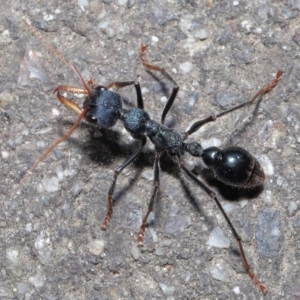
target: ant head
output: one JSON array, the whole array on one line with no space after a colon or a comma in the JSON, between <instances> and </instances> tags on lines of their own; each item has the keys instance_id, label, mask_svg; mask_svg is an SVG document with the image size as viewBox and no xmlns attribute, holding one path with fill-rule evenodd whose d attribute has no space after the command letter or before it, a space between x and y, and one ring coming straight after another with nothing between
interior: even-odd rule
<instances>
[{"instance_id":1,"label":"ant head","mask_svg":"<svg viewBox=\"0 0 300 300\"><path fill-rule=\"evenodd\" d=\"M102 128L109 128L115 125L118 120L119 120L122 108L122 99L119 94L112 91L108 90L103 86L98 86L92 90L92 96L87 96L84 102L83 107L85 108L89 107L90 108L86 114L85 119L89 122L93 123L97 123L98 126Z\"/></svg>"}]
</instances>

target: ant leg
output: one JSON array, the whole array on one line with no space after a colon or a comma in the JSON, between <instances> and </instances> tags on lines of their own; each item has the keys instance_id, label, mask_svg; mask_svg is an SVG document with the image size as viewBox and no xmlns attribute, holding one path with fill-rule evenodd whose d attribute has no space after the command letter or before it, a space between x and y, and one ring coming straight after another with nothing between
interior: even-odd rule
<instances>
[{"instance_id":1,"label":"ant leg","mask_svg":"<svg viewBox=\"0 0 300 300\"><path fill-rule=\"evenodd\" d=\"M260 96L262 96L267 93L271 91L278 83L283 72L279 70L280 71L277 71L276 75L272 82L268 85L262 88L248 101L242 104L236 106L230 109L216 115L212 115L202 120L200 120L194 123L186 133L185 131L185 135L184 139L188 138L187 137L195 132L201 127L205 124L214 121L219 118L223 116L241 108L248 105L252 105L256 99Z\"/></svg>"},{"instance_id":2,"label":"ant leg","mask_svg":"<svg viewBox=\"0 0 300 300\"><path fill-rule=\"evenodd\" d=\"M136 90L137 98L137 107L141 109L144 109L144 103L143 99L140 85L138 81L130 81L126 82L113 82L107 85L106 88L108 89L114 86L115 87L118 89L131 85L135 85L134 86Z\"/></svg>"},{"instance_id":3,"label":"ant leg","mask_svg":"<svg viewBox=\"0 0 300 300\"><path fill-rule=\"evenodd\" d=\"M113 195L115 188L117 179L120 173L131 163L132 163L141 152L145 145L147 140L146 141L146 138L142 140L142 144L140 146L125 162L114 171L114 177L108 193L108 210L104 221L101 227L102 230L106 230L107 227L109 223L113 213Z\"/></svg>"},{"instance_id":4,"label":"ant leg","mask_svg":"<svg viewBox=\"0 0 300 300\"><path fill-rule=\"evenodd\" d=\"M62 137L59 139L47 149L45 153L39 158L25 174L23 179L36 168L38 164L46 158L59 144L69 138L74 131L78 126L83 119L90 108L88 107L87 107L83 110L82 111L74 124L67 133L67 134Z\"/></svg>"},{"instance_id":5,"label":"ant leg","mask_svg":"<svg viewBox=\"0 0 300 300\"><path fill-rule=\"evenodd\" d=\"M260 281L256 276L252 270L247 260L242 244L242 240L235 229L226 213L225 212L214 191L213 191L196 177L196 176L187 169L186 169L184 165L179 159L176 155L173 159L173 160L185 174L186 176L198 186L207 193L208 196L213 199L219 208L231 230L231 231L235 238L238 243L243 263L246 270L248 274L255 284L263 293L263 294L267 294L268 292L266 286L262 283Z\"/></svg>"},{"instance_id":6,"label":"ant leg","mask_svg":"<svg viewBox=\"0 0 300 300\"><path fill-rule=\"evenodd\" d=\"M147 220L149 216L149 214L153 211L154 203L157 197L159 190L160 183L159 176L159 161L161 154L157 152L156 153L154 164L154 189L148 206L148 210L142 221L142 225L140 226L140 230L138 236L138 245L139 247L143 247L143 243L145 230L147 225Z\"/></svg>"},{"instance_id":7,"label":"ant leg","mask_svg":"<svg viewBox=\"0 0 300 300\"><path fill-rule=\"evenodd\" d=\"M168 74L164 68L161 68L157 66L155 66L149 63L147 59L146 54L147 45L143 44L144 45L141 45L140 53L140 57L144 66L149 69L154 71L158 71L173 84L173 87L172 92L169 98L168 99L166 104L163 110L161 118L161 123L164 124L166 116L172 106L177 94L179 90L179 87L175 80Z\"/></svg>"}]
</instances>

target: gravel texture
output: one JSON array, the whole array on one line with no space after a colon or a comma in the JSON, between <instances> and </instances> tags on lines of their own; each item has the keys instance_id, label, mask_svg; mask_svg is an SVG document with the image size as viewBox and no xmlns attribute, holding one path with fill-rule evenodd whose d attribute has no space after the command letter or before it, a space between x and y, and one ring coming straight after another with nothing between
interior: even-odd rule
<instances>
[{"instance_id":1,"label":"gravel texture","mask_svg":"<svg viewBox=\"0 0 300 300\"><path fill-rule=\"evenodd\" d=\"M178 82L180 91L166 121L167 125L183 133L192 122L244 102L272 80L277 70L282 69L284 73L278 86L260 102L259 107L244 108L203 127L189 139L207 144L238 145L247 149L260 160L268 175L264 187L251 190L233 189L218 182L205 169L200 159L184 156L187 167L203 178L217 193L223 205L231 203L227 208L230 218L243 240L246 253L253 269L270 291L264 299L300 299L300 214L299 210L300 138L300 55L300 1L243 1L133 0L23 1L1 1L0 22L0 149L0 299L205 299L260 299L264 297L244 271L236 242L217 207L204 192L186 179L180 179L178 171L167 158L162 160L160 199L145 235L145 248L137 248L137 235L152 189L154 150L150 142L140 157L119 176L115 196L115 211L106 232L100 230L107 208L107 194L114 171L138 146L119 123L110 130L101 131L83 122L75 133L48 156L26 180L21 181L25 173L39 156L75 122L76 114L59 103L52 91L59 85L82 86L72 69L50 52L25 26L21 19L29 20L43 37L75 64L85 78L104 85L114 81L140 80L147 112L158 122L172 85L159 74L146 72L139 59L139 48L142 43L149 44L148 57L154 64L164 67ZM215 247L207 243L217 226L220 238L231 241L229 248ZM120 90L130 108L137 104L133 86ZM80 105L84 99L76 98Z\"/></svg>"}]
</instances>

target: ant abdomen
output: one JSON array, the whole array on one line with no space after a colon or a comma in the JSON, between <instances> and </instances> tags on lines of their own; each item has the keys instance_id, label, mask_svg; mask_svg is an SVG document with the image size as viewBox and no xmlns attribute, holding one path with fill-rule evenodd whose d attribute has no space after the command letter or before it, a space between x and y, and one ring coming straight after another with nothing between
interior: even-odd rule
<instances>
[{"instance_id":1,"label":"ant abdomen","mask_svg":"<svg viewBox=\"0 0 300 300\"><path fill-rule=\"evenodd\" d=\"M217 179L226 184L233 186L245 188L249 188L257 186L262 185L265 179L265 175L263 170L257 159L244 149L239 147L229 147L222 150L216 147L211 147L204 150L203 151L202 159L207 166L212 169Z\"/></svg>"}]
</instances>

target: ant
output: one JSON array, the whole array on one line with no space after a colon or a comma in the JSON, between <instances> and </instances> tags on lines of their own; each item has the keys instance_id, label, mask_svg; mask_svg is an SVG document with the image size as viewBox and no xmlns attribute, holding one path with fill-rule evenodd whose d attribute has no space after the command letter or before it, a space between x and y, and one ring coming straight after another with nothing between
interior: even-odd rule
<instances>
[{"instance_id":1,"label":"ant","mask_svg":"<svg viewBox=\"0 0 300 300\"><path fill-rule=\"evenodd\" d=\"M53 47L30 25L24 21L29 30L52 52L72 68L81 81L83 88L78 88L70 86L58 86L54 91L59 101L79 115L76 121L66 134L49 147L45 153L37 160L25 175L33 171L38 164L47 157L50 152L61 142L68 139L83 119L102 128L111 128L119 120L134 139L139 140L141 144L114 172L114 176L108 192L108 210L101 228L106 231L113 213L113 197L118 177L124 169L136 159L143 149L148 139L152 142L155 147L154 170L154 185L147 212L142 221L138 235L138 245L143 247L144 235L147 225L148 216L153 210L155 201L158 195L160 183L159 172L159 163L161 157L165 152L184 174L214 200L224 217L238 244L244 266L249 276L263 293L267 295L268 289L257 277L252 270L246 258L242 244L242 240L221 205L214 191L201 181L190 171L184 165L181 159L182 154L186 152L195 157L201 157L206 166L213 171L218 180L230 186L242 188L251 188L262 185L265 179L265 175L258 161L246 150L240 147L228 147L222 150L216 147L203 149L199 142L186 142L187 138L205 124L215 121L219 118L243 107L252 105L256 99L271 91L278 83L283 71L278 71L272 82L258 91L249 101L217 114L195 122L185 133L181 134L174 130L164 126L165 119L176 98L179 88L176 82L164 68L150 64L146 56L147 45L142 45L140 49L140 57L143 64L148 70L159 72L173 84L172 92L167 101L162 113L160 123L153 121L144 109L144 103L139 81L113 82L105 86L94 84L92 80L85 81L75 66ZM137 107L130 109L122 108L123 99L118 93L108 90L113 87L118 88L134 85L137 96ZM86 95L82 108L62 95L63 92Z\"/></svg>"}]
</instances>

